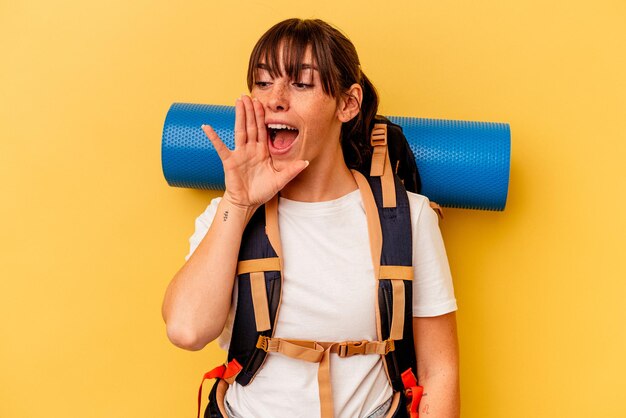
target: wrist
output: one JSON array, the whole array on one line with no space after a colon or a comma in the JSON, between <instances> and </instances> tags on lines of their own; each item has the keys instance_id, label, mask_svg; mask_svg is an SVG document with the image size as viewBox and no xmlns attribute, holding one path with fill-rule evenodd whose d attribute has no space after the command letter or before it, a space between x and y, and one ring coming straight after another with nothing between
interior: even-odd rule
<instances>
[{"instance_id":1,"label":"wrist","mask_svg":"<svg viewBox=\"0 0 626 418\"><path fill-rule=\"evenodd\" d=\"M248 205L237 202L226 190L223 195L222 200L228 208L224 209L231 211L244 217L246 224L260 205Z\"/></svg>"}]
</instances>

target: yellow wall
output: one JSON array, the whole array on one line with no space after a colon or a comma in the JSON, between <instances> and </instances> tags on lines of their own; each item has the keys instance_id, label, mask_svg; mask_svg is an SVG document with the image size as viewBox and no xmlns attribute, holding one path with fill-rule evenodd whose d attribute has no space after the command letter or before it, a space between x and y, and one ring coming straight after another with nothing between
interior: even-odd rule
<instances>
[{"instance_id":1,"label":"yellow wall","mask_svg":"<svg viewBox=\"0 0 626 418\"><path fill-rule=\"evenodd\" d=\"M286 17L321 17L339 26L352 38L361 54L364 69L381 91L383 114L510 123L513 135L512 171L508 207L503 213L447 209L442 227L455 280L461 343L463 417L626 417L624 394L626 371L626 303L624 159L626 152L626 4L623 0L577 1L403 1L371 4L361 1L121 1L96 2L72 0L0 2L0 234L0 395L0 417L191 417L195 412L195 393L202 373L223 357L215 346L190 354L167 343L159 307L167 282L183 263L194 221L214 194L167 187L160 167L160 136L165 113L173 101L230 104L245 88L244 77L248 54L256 39L270 25Z\"/></svg>"}]
</instances>

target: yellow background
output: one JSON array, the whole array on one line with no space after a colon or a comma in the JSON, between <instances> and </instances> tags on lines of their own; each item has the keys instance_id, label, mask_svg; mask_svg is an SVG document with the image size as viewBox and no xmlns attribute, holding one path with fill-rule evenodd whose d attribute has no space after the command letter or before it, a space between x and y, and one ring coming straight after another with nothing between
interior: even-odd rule
<instances>
[{"instance_id":1,"label":"yellow background","mask_svg":"<svg viewBox=\"0 0 626 418\"><path fill-rule=\"evenodd\" d=\"M195 395L201 375L224 357L213 345L196 354L177 349L167 341L159 310L165 286L184 261L195 220L214 193L167 187L160 168L160 136L165 115L172 101L230 105L245 89L247 57L255 41L271 24L288 17L322 17L346 31L359 50L364 69L381 92L383 114L510 123L513 137L512 169L508 205L503 213L448 209L442 226L459 301L463 417L626 417L626 347L625 186L626 128L626 3L622 1L407 1L370 3L362 1L119 1L0 1L0 177L1 181L0 228L0 417L195 417Z\"/></svg>"}]
</instances>

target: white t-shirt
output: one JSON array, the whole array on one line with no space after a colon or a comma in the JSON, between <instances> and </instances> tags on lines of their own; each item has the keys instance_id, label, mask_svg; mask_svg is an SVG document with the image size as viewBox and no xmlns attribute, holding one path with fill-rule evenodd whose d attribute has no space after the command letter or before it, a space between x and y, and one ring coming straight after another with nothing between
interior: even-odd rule
<instances>
[{"instance_id":1,"label":"white t-shirt","mask_svg":"<svg viewBox=\"0 0 626 418\"><path fill-rule=\"evenodd\" d=\"M356 190L336 200L310 203L279 198L279 226L284 266L281 305L274 336L280 338L323 341L376 340L376 322L377 284L374 277L365 212L359 191ZM254 380L244 387L236 383L230 386L225 398L237 416L263 418L292 417L319 418L318 364L294 359L271 352ZM428 198L409 192L413 238L413 316L422 317L437 316L457 310L450 272L436 213L430 208ZM330 367L335 417L365 417L392 395L380 355L360 355L344 358L331 354ZM206 233L215 215L220 198L215 198L196 221L196 231L190 239L190 257ZM237 300L237 288L235 284L231 308L224 330L218 340L223 349L228 349Z\"/></svg>"}]
</instances>

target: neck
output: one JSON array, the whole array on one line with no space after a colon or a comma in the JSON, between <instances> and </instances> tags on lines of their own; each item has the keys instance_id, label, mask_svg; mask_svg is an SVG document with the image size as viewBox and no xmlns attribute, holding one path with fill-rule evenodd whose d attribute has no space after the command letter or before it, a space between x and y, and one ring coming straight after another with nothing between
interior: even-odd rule
<instances>
[{"instance_id":1,"label":"neck","mask_svg":"<svg viewBox=\"0 0 626 418\"><path fill-rule=\"evenodd\" d=\"M282 197L292 200L307 202L317 202L333 200L345 195L357 189L357 185L352 173L345 163L340 144L337 152L333 153L334 158L327 158L322 161L317 160L311 161L309 166L293 180L283 188L280 193Z\"/></svg>"}]
</instances>

